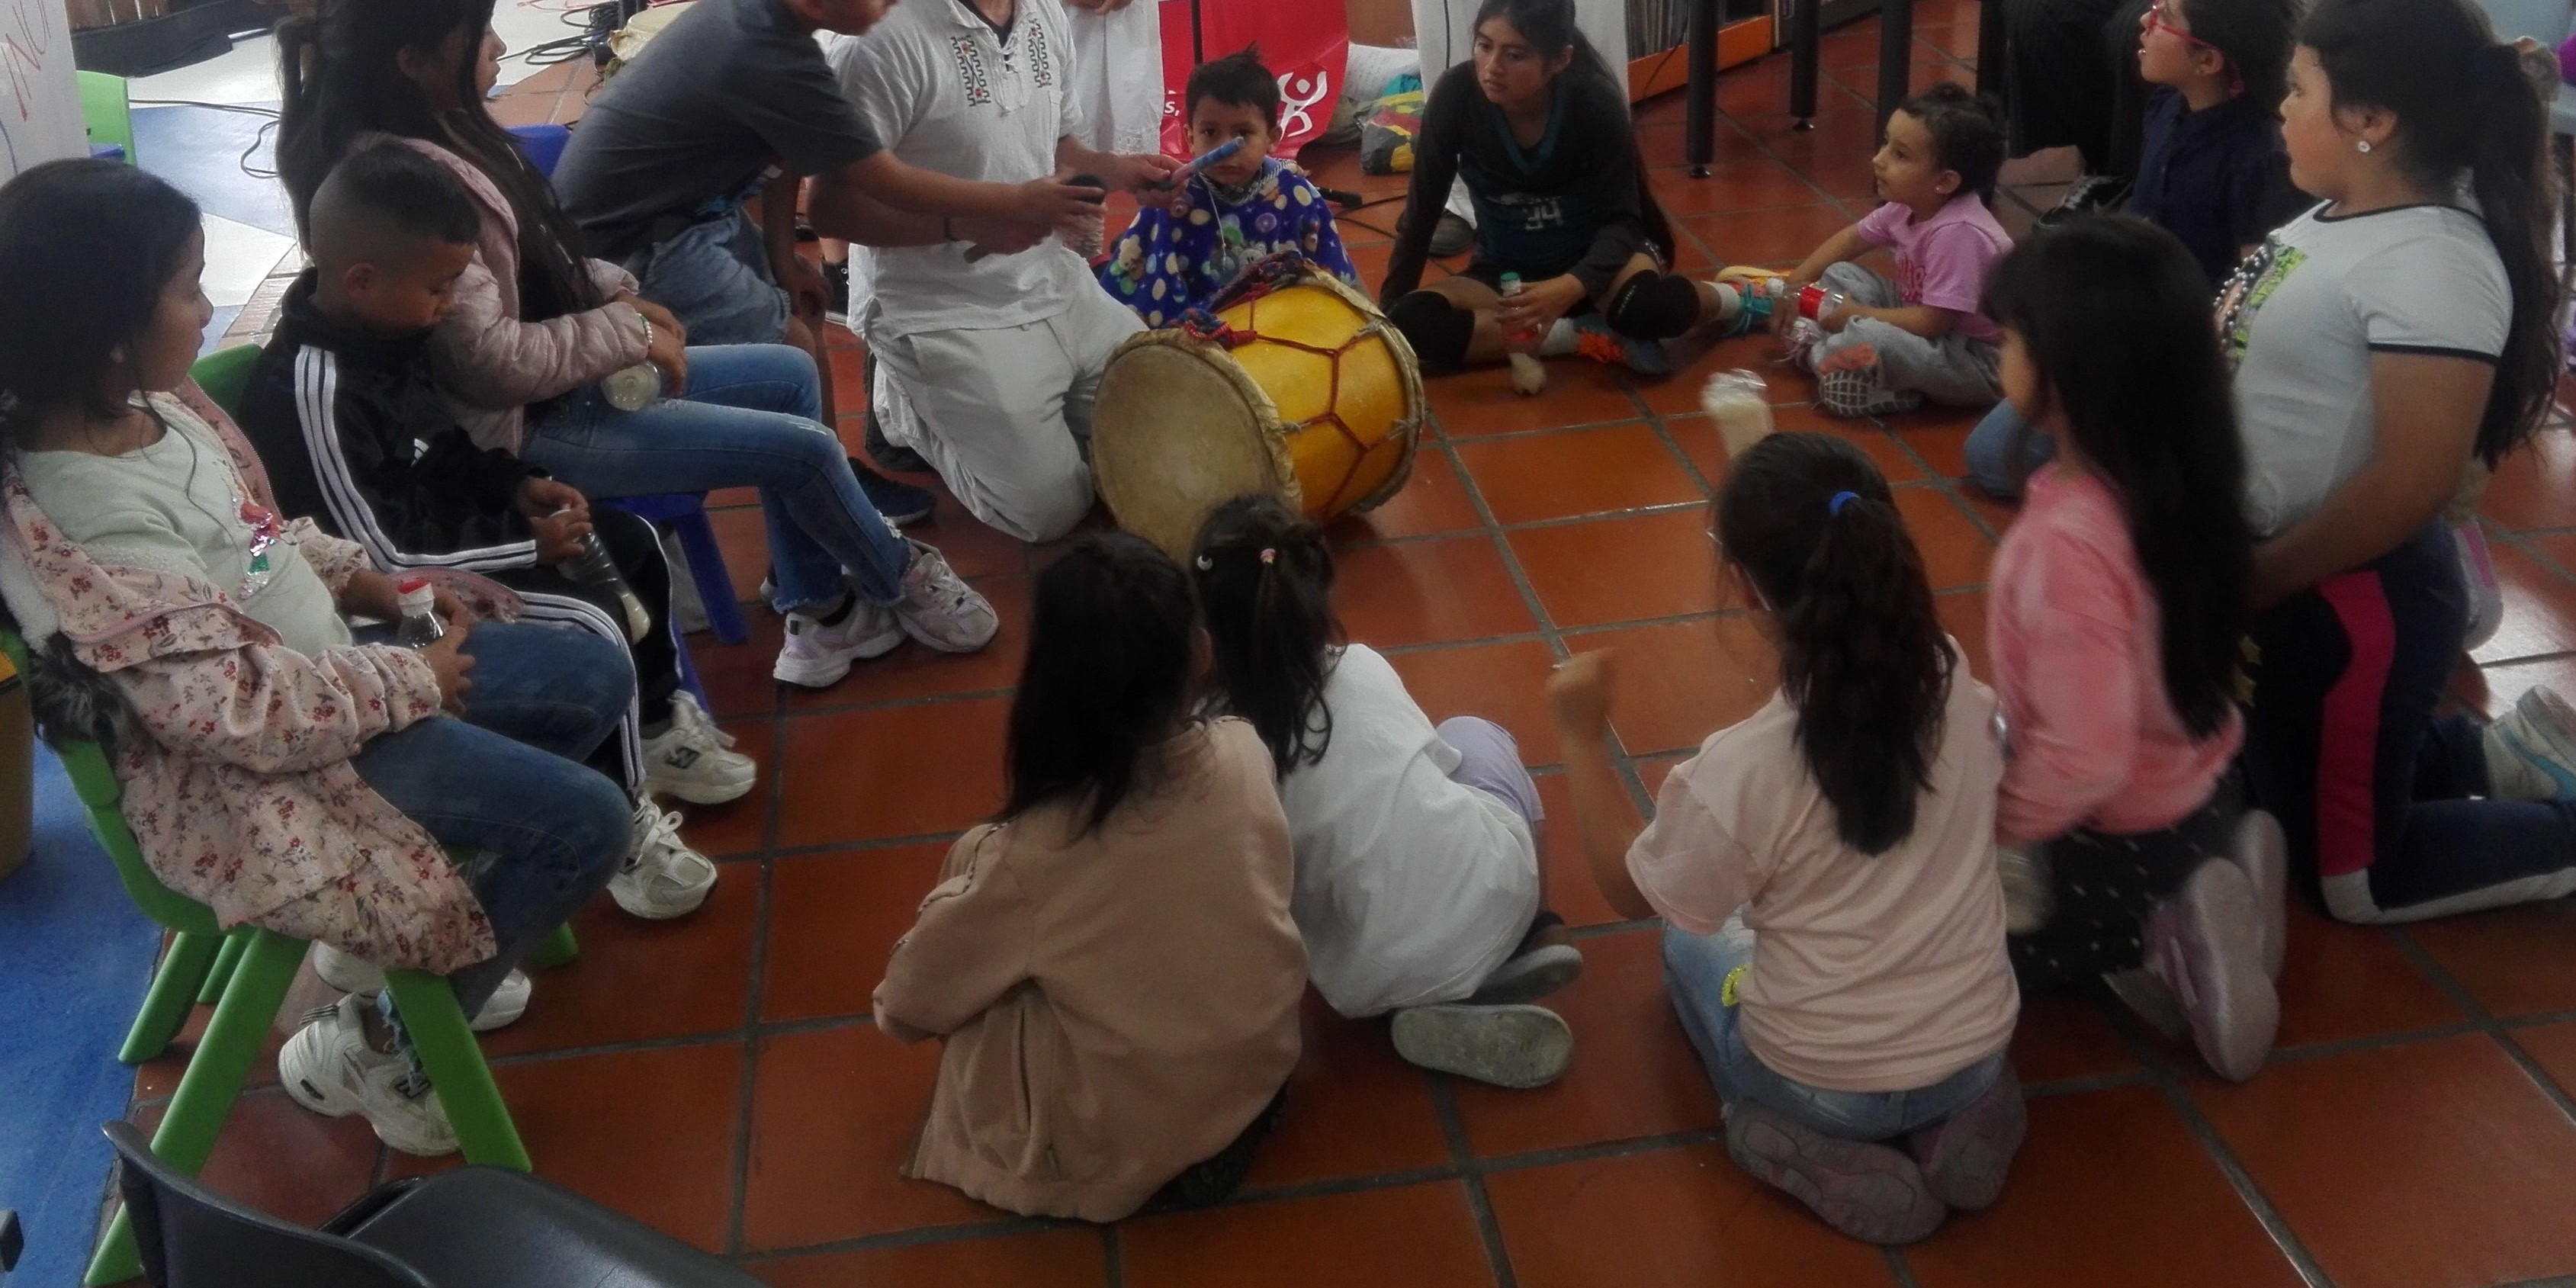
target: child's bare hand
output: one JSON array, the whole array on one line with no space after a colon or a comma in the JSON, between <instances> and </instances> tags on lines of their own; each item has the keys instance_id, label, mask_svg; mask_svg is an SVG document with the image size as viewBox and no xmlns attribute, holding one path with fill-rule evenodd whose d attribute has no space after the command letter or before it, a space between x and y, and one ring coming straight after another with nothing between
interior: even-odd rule
<instances>
[{"instance_id":1,"label":"child's bare hand","mask_svg":"<svg viewBox=\"0 0 2576 1288\"><path fill-rule=\"evenodd\" d=\"M464 698L473 685L467 673L476 665L476 658L462 651L471 631L471 622L461 618L448 623L445 635L418 651L419 655L433 670L441 694L443 707L452 714L463 714Z\"/></svg>"},{"instance_id":2,"label":"child's bare hand","mask_svg":"<svg viewBox=\"0 0 2576 1288\"><path fill-rule=\"evenodd\" d=\"M1547 696L1555 725L1562 736L1572 739L1597 739L1607 727L1608 705L1616 684L1612 653L1606 650L1577 654L1557 666L1548 683Z\"/></svg>"},{"instance_id":3,"label":"child's bare hand","mask_svg":"<svg viewBox=\"0 0 2576 1288\"><path fill-rule=\"evenodd\" d=\"M548 564L561 564L577 557L582 553L583 539L593 531L593 525L586 511L566 508L530 520L532 535L539 561Z\"/></svg>"}]
</instances>

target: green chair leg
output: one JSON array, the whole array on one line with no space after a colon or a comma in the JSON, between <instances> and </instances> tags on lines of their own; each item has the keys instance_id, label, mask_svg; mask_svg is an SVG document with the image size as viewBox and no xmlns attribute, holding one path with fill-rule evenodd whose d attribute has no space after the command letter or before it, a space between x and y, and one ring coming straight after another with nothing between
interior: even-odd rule
<instances>
[{"instance_id":1,"label":"green chair leg","mask_svg":"<svg viewBox=\"0 0 2576 1288\"><path fill-rule=\"evenodd\" d=\"M191 1177L201 1171L293 982L308 945L263 929L251 929L232 981L223 994L152 1140L153 1154ZM128 1216L120 1210L91 1263L83 1283L96 1288L140 1275L141 1266Z\"/></svg>"},{"instance_id":2,"label":"green chair leg","mask_svg":"<svg viewBox=\"0 0 2576 1288\"><path fill-rule=\"evenodd\" d=\"M506 1167L523 1172L532 1171L530 1159L451 987L444 977L418 971L388 970L388 985L405 1032L456 1133L461 1152L469 1163Z\"/></svg>"},{"instance_id":3,"label":"green chair leg","mask_svg":"<svg viewBox=\"0 0 2576 1288\"><path fill-rule=\"evenodd\" d=\"M190 1007L220 950L218 935L183 932L176 934L158 966L151 985L118 1055L120 1062L133 1066L159 1057L184 1024Z\"/></svg>"},{"instance_id":4,"label":"green chair leg","mask_svg":"<svg viewBox=\"0 0 2576 1288\"><path fill-rule=\"evenodd\" d=\"M227 935L196 997L196 1003L203 1005L212 1005L219 1001L238 964L248 937L243 931L237 930Z\"/></svg>"},{"instance_id":5,"label":"green chair leg","mask_svg":"<svg viewBox=\"0 0 2576 1288\"><path fill-rule=\"evenodd\" d=\"M558 967L571 963L578 955L578 946L569 923L558 927L532 950L529 958L535 965L546 968Z\"/></svg>"}]
</instances>

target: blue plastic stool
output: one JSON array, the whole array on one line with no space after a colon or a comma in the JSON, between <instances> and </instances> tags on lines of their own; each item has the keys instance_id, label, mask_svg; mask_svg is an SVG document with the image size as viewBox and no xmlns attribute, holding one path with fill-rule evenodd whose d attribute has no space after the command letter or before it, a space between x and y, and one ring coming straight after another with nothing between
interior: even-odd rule
<instances>
[{"instance_id":1,"label":"blue plastic stool","mask_svg":"<svg viewBox=\"0 0 2576 1288\"><path fill-rule=\"evenodd\" d=\"M741 644L749 635L704 505L705 493L670 493L602 500L606 504L673 532L679 539L714 635L725 644ZM682 651L684 669L689 667L685 647Z\"/></svg>"},{"instance_id":2,"label":"blue plastic stool","mask_svg":"<svg viewBox=\"0 0 2576 1288\"><path fill-rule=\"evenodd\" d=\"M540 124L508 127L508 132L513 135L519 148L540 175L550 177L570 139L570 129L560 124Z\"/></svg>"}]
</instances>

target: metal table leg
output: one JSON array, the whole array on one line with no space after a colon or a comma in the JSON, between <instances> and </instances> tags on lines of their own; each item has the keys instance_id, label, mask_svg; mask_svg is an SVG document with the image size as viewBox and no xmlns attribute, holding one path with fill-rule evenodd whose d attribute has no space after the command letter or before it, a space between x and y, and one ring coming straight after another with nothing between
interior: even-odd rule
<instances>
[{"instance_id":1,"label":"metal table leg","mask_svg":"<svg viewBox=\"0 0 2576 1288\"><path fill-rule=\"evenodd\" d=\"M1892 114L1909 95L1913 17L1913 0L1880 0L1881 47L1876 109L1877 125L1882 136Z\"/></svg>"},{"instance_id":2,"label":"metal table leg","mask_svg":"<svg viewBox=\"0 0 2576 1288\"><path fill-rule=\"evenodd\" d=\"M1790 111L1796 119L1793 130L1812 130L1817 107L1821 29L1821 0L1785 0L1791 44Z\"/></svg>"},{"instance_id":3,"label":"metal table leg","mask_svg":"<svg viewBox=\"0 0 2576 1288\"><path fill-rule=\"evenodd\" d=\"M1688 87L1686 91L1686 156L1692 178L1707 178L1714 153L1718 29L1722 20L1720 0L1693 0L1688 29Z\"/></svg>"}]
</instances>

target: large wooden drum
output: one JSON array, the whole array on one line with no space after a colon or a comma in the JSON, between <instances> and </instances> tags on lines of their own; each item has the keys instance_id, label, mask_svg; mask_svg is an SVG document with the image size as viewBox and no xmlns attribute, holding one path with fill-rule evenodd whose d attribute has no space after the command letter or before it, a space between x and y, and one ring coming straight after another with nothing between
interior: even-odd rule
<instances>
[{"instance_id":1,"label":"large wooden drum","mask_svg":"<svg viewBox=\"0 0 2576 1288\"><path fill-rule=\"evenodd\" d=\"M1246 493L1276 493L1318 523L1380 504L1400 490L1408 475L1425 404L1416 357L1401 334L1367 300L1328 274L1310 269L1255 281L1213 315L1222 328L1201 325L1142 333L1120 347L1105 371L1094 416L1093 464L1099 490L1122 526L1184 559L1206 514L1221 502Z\"/></svg>"}]
</instances>

